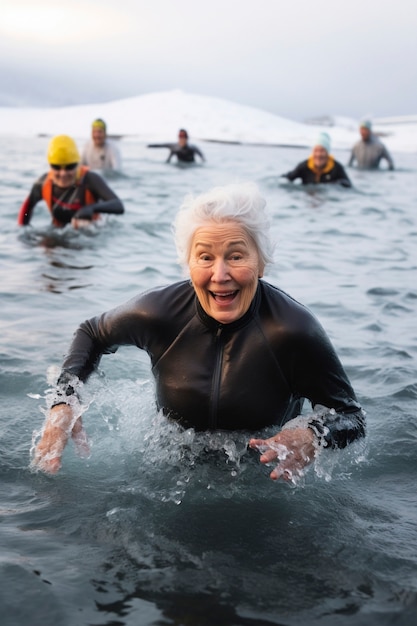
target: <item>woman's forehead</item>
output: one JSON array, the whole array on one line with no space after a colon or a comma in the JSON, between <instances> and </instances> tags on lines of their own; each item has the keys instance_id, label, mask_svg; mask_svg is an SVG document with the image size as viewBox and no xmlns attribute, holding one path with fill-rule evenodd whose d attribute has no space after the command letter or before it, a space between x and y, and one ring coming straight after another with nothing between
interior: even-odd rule
<instances>
[{"instance_id":1,"label":"woman's forehead","mask_svg":"<svg viewBox=\"0 0 417 626\"><path fill-rule=\"evenodd\" d=\"M237 237L247 239L248 235L247 230L239 223L235 221L216 222L211 220L199 225L194 232L193 239L204 237L210 237L210 236L226 238L233 238Z\"/></svg>"}]
</instances>

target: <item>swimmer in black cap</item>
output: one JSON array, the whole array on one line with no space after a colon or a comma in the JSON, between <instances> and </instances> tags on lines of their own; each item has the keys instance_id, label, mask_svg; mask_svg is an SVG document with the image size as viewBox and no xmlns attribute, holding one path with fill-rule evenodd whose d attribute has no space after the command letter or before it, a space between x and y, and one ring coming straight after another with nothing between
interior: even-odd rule
<instances>
[{"instance_id":1,"label":"swimmer in black cap","mask_svg":"<svg viewBox=\"0 0 417 626\"><path fill-rule=\"evenodd\" d=\"M205 162L205 158L199 148L194 145L188 144L188 132L184 129L180 129L178 135L178 142L174 144L173 143L165 144L149 144L147 148L155 148L164 147L169 149L170 153L166 162L169 163L174 155L177 157L177 161L183 163L190 163L195 162L195 155L197 155Z\"/></svg>"}]
</instances>

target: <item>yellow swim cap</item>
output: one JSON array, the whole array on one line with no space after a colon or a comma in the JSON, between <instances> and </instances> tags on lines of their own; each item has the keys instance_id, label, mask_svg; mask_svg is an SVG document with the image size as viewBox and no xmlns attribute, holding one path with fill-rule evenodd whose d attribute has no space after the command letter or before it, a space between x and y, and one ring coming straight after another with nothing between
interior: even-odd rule
<instances>
[{"instance_id":1,"label":"yellow swim cap","mask_svg":"<svg viewBox=\"0 0 417 626\"><path fill-rule=\"evenodd\" d=\"M66 135L60 135L53 137L48 146L47 159L49 164L64 165L75 163L79 163L80 157L75 141L70 137Z\"/></svg>"},{"instance_id":2,"label":"yellow swim cap","mask_svg":"<svg viewBox=\"0 0 417 626\"><path fill-rule=\"evenodd\" d=\"M94 120L92 124L92 128L99 128L105 131L106 131L106 123L101 118L97 118L99 119Z\"/></svg>"}]
</instances>

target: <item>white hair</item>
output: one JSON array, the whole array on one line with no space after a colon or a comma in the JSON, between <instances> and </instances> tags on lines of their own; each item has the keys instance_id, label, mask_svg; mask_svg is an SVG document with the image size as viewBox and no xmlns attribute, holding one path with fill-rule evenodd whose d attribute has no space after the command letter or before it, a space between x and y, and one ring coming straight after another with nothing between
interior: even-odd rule
<instances>
[{"instance_id":1,"label":"white hair","mask_svg":"<svg viewBox=\"0 0 417 626\"><path fill-rule=\"evenodd\" d=\"M190 194L185 197L174 222L174 236L178 256L178 260L183 267L187 268L190 255L192 240L195 232L199 227L208 222L214 222L221 223L229 221L238 222L255 242L260 259L263 264L271 263L273 259L273 249L269 237L270 222L265 210L266 202L255 183L236 183L214 188L196 197Z\"/></svg>"}]
</instances>

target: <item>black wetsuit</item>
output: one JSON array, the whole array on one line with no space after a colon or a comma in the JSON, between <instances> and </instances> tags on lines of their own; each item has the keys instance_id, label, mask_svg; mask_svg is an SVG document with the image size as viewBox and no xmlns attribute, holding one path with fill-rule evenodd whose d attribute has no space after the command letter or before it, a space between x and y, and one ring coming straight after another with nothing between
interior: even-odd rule
<instances>
[{"instance_id":1,"label":"black wetsuit","mask_svg":"<svg viewBox=\"0 0 417 626\"><path fill-rule=\"evenodd\" d=\"M286 178L290 181L293 181L300 177L302 184L337 183L345 187L351 187L351 183L343 167L340 163L333 159L332 160L328 168L325 168L324 172L319 175L314 171L311 159L307 159L297 165L295 169L283 175Z\"/></svg>"},{"instance_id":2,"label":"black wetsuit","mask_svg":"<svg viewBox=\"0 0 417 626\"><path fill-rule=\"evenodd\" d=\"M341 447L364 434L364 417L344 370L323 328L308 309L280 290L261 280L248 312L237 321L223 325L204 313L189 280L149 291L110 311L83 323L76 332L59 380L56 404L73 392L71 381L72 374L85 381L98 364L103 353L115 352L119 345L134 345L148 351L156 384L157 407L184 426L199 430L216 429L255 431L269 425L281 425L300 413L304 397L308 398L314 406L320 404L337 412L324 418L329 431L326 437L327 445Z\"/></svg>"},{"instance_id":3,"label":"black wetsuit","mask_svg":"<svg viewBox=\"0 0 417 626\"><path fill-rule=\"evenodd\" d=\"M204 156L200 150L196 146L187 144L185 146L181 146L178 144L169 143L171 144L150 144L146 147L153 148L157 148L162 147L167 148L171 151L167 159L167 162L170 162L171 158L175 155L180 162L184 162L188 163L195 162L195 155L198 155L204 161Z\"/></svg>"},{"instance_id":4,"label":"black wetsuit","mask_svg":"<svg viewBox=\"0 0 417 626\"><path fill-rule=\"evenodd\" d=\"M87 171L82 178L79 184L74 184L64 189L53 184L52 191L52 197L54 201L51 212L56 225L63 226L71 222L77 211L86 205L86 191L88 190L96 202L100 203L100 207L104 211L107 207L108 212L121 214L125 211L122 203L117 196L108 186L100 175L91 171ZM29 225L35 205L42 200L42 187L48 175L44 174L33 186L29 195L22 205L19 212L18 221L19 225ZM83 217L91 220L91 216L81 214L76 217Z\"/></svg>"}]
</instances>

